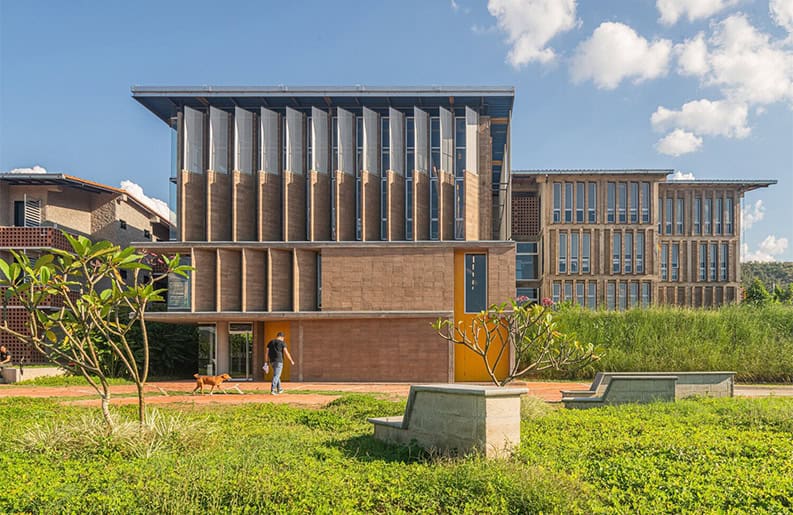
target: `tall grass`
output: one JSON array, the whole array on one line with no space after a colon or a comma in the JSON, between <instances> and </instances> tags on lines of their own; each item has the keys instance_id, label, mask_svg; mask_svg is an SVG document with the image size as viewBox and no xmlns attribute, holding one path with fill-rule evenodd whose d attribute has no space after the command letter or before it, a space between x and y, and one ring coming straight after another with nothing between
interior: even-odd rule
<instances>
[{"instance_id":1,"label":"tall grass","mask_svg":"<svg viewBox=\"0 0 793 515\"><path fill-rule=\"evenodd\" d=\"M564 308L558 314L563 331L575 332L579 340L596 343L605 349L601 359L588 369L569 373L566 377L587 378L597 371L671 371L728 370L737 372L737 380L747 382L793 382L793 306L771 305L765 307L729 306L712 310L700 310L664 307L623 311L590 311L578 308Z\"/></svg>"}]
</instances>

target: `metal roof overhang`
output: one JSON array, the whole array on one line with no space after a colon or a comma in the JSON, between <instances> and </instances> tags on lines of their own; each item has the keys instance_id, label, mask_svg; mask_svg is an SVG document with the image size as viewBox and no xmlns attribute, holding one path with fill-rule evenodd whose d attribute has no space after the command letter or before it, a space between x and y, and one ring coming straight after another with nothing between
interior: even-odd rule
<instances>
[{"instance_id":1,"label":"metal roof overhang","mask_svg":"<svg viewBox=\"0 0 793 515\"><path fill-rule=\"evenodd\" d=\"M693 180L669 180L661 184L665 186L690 186L694 185L701 186L711 186L715 188L728 186L729 187L736 187L745 192L777 184L777 180L759 180L712 179L695 179Z\"/></svg>"},{"instance_id":2,"label":"metal roof overhang","mask_svg":"<svg viewBox=\"0 0 793 515\"><path fill-rule=\"evenodd\" d=\"M12 185L41 186L67 186L85 190L94 193L116 193L115 189L106 188L99 186L95 186L82 181L73 180L64 174L27 174L5 173L0 175L0 181Z\"/></svg>"},{"instance_id":3,"label":"metal roof overhang","mask_svg":"<svg viewBox=\"0 0 793 515\"><path fill-rule=\"evenodd\" d=\"M498 182L504 157L504 149L507 142L508 126L514 101L515 89L510 86L417 86L395 87L350 86L336 87L253 87L179 86L169 87L147 86L132 86L132 97L166 123L184 106L203 109L210 105L214 107L229 110L236 107L253 110L263 107L270 109L308 109L313 106L336 107L356 111L366 107L382 113L390 107L401 109L416 107L429 110L441 107L455 109L457 115L464 115L462 108L469 107L476 110L480 115L491 117L493 175L494 185Z\"/></svg>"}]
</instances>

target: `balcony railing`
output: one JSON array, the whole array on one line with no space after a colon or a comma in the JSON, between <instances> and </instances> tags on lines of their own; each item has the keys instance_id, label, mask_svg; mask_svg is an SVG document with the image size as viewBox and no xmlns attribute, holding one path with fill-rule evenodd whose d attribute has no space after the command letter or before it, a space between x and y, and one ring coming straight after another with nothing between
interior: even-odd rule
<instances>
[{"instance_id":1,"label":"balcony railing","mask_svg":"<svg viewBox=\"0 0 793 515\"><path fill-rule=\"evenodd\" d=\"M67 240L60 229L48 227L14 227L4 226L0 228L0 249L52 248L63 250L70 250L71 248Z\"/></svg>"}]
</instances>

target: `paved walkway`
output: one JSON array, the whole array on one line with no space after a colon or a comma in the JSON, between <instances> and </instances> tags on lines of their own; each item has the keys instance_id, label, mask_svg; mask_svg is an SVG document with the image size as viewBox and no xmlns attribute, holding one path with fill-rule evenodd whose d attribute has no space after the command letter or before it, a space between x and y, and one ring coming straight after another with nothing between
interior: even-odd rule
<instances>
[{"instance_id":1,"label":"paved walkway","mask_svg":"<svg viewBox=\"0 0 793 515\"><path fill-rule=\"evenodd\" d=\"M166 381L148 383L145 390L148 404L182 403L197 404L221 403L234 404L260 402L322 407L345 393L376 393L392 399L405 399L409 393L410 383L330 383L318 382L306 383L290 382L284 383L285 393L277 396L269 395L269 384L264 382L228 382L223 384L226 394L217 392L213 395L189 395L195 386L194 381ZM58 387L0 385L0 397L61 397L64 403L80 405L93 405L99 402L91 397L96 394L89 386L78 386ZM586 389L590 383L564 382L518 382L509 386L528 388L529 395L537 396L549 402L559 402L561 398L560 390ZM735 395L749 397L772 396L793 396L793 385L735 385ZM134 385L111 386L112 403L117 405L136 402ZM236 388L245 393L241 396Z\"/></svg>"}]
</instances>

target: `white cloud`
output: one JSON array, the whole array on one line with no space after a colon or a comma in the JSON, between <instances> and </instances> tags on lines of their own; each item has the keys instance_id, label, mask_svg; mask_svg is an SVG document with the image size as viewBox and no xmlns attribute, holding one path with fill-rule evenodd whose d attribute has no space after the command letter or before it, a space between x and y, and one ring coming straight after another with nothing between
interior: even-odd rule
<instances>
[{"instance_id":1,"label":"white cloud","mask_svg":"<svg viewBox=\"0 0 793 515\"><path fill-rule=\"evenodd\" d=\"M519 68L531 62L548 63L556 57L553 49L547 47L548 42L557 34L571 30L577 26L575 0L488 0L488 10L492 16L496 17L499 29L507 35L507 40L511 46L506 59L514 68Z\"/></svg>"},{"instance_id":2,"label":"white cloud","mask_svg":"<svg viewBox=\"0 0 793 515\"><path fill-rule=\"evenodd\" d=\"M715 101L703 99L685 103L679 111L671 110L660 105L650 118L653 128L660 131L673 127L684 129L698 135L717 135L732 138L743 138L749 135L750 130L747 124L748 107L744 104L727 102L723 100Z\"/></svg>"},{"instance_id":3,"label":"white cloud","mask_svg":"<svg viewBox=\"0 0 793 515\"><path fill-rule=\"evenodd\" d=\"M770 15L776 24L784 28L789 32L793 33L793 0L770 0L769 7Z\"/></svg>"},{"instance_id":4,"label":"white cloud","mask_svg":"<svg viewBox=\"0 0 793 515\"><path fill-rule=\"evenodd\" d=\"M672 176L667 179L673 181L690 181L695 179L694 173L688 172L676 171Z\"/></svg>"},{"instance_id":5,"label":"white cloud","mask_svg":"<svg viewBox=\"0 0 793 515\"><path fill-rule=\"evenodd\" d=\"M778 261L776 257L784 253L788 246L788 241L786 237L778 238L773 235L768 235L761 243L756 251L750 252L748 244L744 243L741 247L741 262L771 262Z\"/></svg>"},{"instance_id":6,"label":"white cloud","mask_svg":"<svg viewBox=\"0 0 793 515\"><path fill-rule=\"evenodd\" d=\"M697 151L701 146L703 142L702 138L690 132L680 129L676 129L657 142L655 147L659 153L676 157L685 154ZM691 180L683 177L677 177L680 172L676 172L671 180ZM690 175L693 180L693 174L684 174Z\"/></svg>"},{"instance_id":7,"label":"white cloud","mask_svg":"<svg viewBox=\"0 0 793 515\"><path fill-rule=\"evenodd\" d=\"M727 18L715 26L713 34L708 42L712 48L708 55L710 71L703 76L704 85L719 87L727 97L736 101L764 104L785 100L793 101L793 52L781 42L771 40L769 35L761 32L751 25L744 15L736 14Z\"/></svg>"},{"instance_id":8,"label":"white cloud","mask_svg":"<svg viewBox=\"0 0 793 515\"><path fill-rule=\"evenodd\" d=\"M48 173L46 169L38 165L34 165L33 167L23 168L16 168L9 171L8 173L17 174L44 174Z\"/></svg>"},{"instance_id":9,"label":"white cloud","mask_svg":"<svg viewBox=\"0 0 793 515\"><path fill-rule=\"evenodd\" d=\"M703 33L699 33L695 38L685 41L684 43L675 45L674 49L678 59L678 74L685 75L703 76L709 69L708 56L707 47Z\"/></svg>"},{"instance_id":10,"label":"white cloud","mask_svg":"<svg viewBox=\"0 0 793 515\"><path fill-rule=\"evenodd\" d=\"M756 223L760 221L764 218L765 209L762 200L757 200L753 205L751 204L744 205L741 211L741 228L746 229L750 228Z\"/></svg>"},{"instance_id":11,"label":"white cloud","mask_svg":"<svg viewBox=\"0 0 793 515\"><path fill-rule=\"evenodd\" d=\"M686 16L689 21L693 21L704 18L707 18L729 7L738 3L738 0L657 0L656 6L661 16L659 21L666 25L671 25L677 22L682 16Z\"/></svg>"},{"instance_id":12,"label":"white cloud","mask_svg":"<svg viewBox=\"0 0 793 515\"><path fill-rule=\"evenodd\" d=\"M154 211L166 220L170 220L171 212L167 203L159 199L147 196L144 192L141 186L129 180L121 181L121 188Z\"/></svg>"},{"instance_id":13,"label":"white cloud","mask_svg":"<svg viewBox=\"0 0 793 515\"><path fill-rule=\"evenodd\" d=\"M571 73L574 81L579 82L590 79L599 87L605 89L615 89L621 81L632 78L634 83L666 75L672 46L669 40L656 40L651 43L639 35L630 27L622 23L604 22L595 30L590 38L579 45L571 64Z\"/></svg>"}]
</instances>

